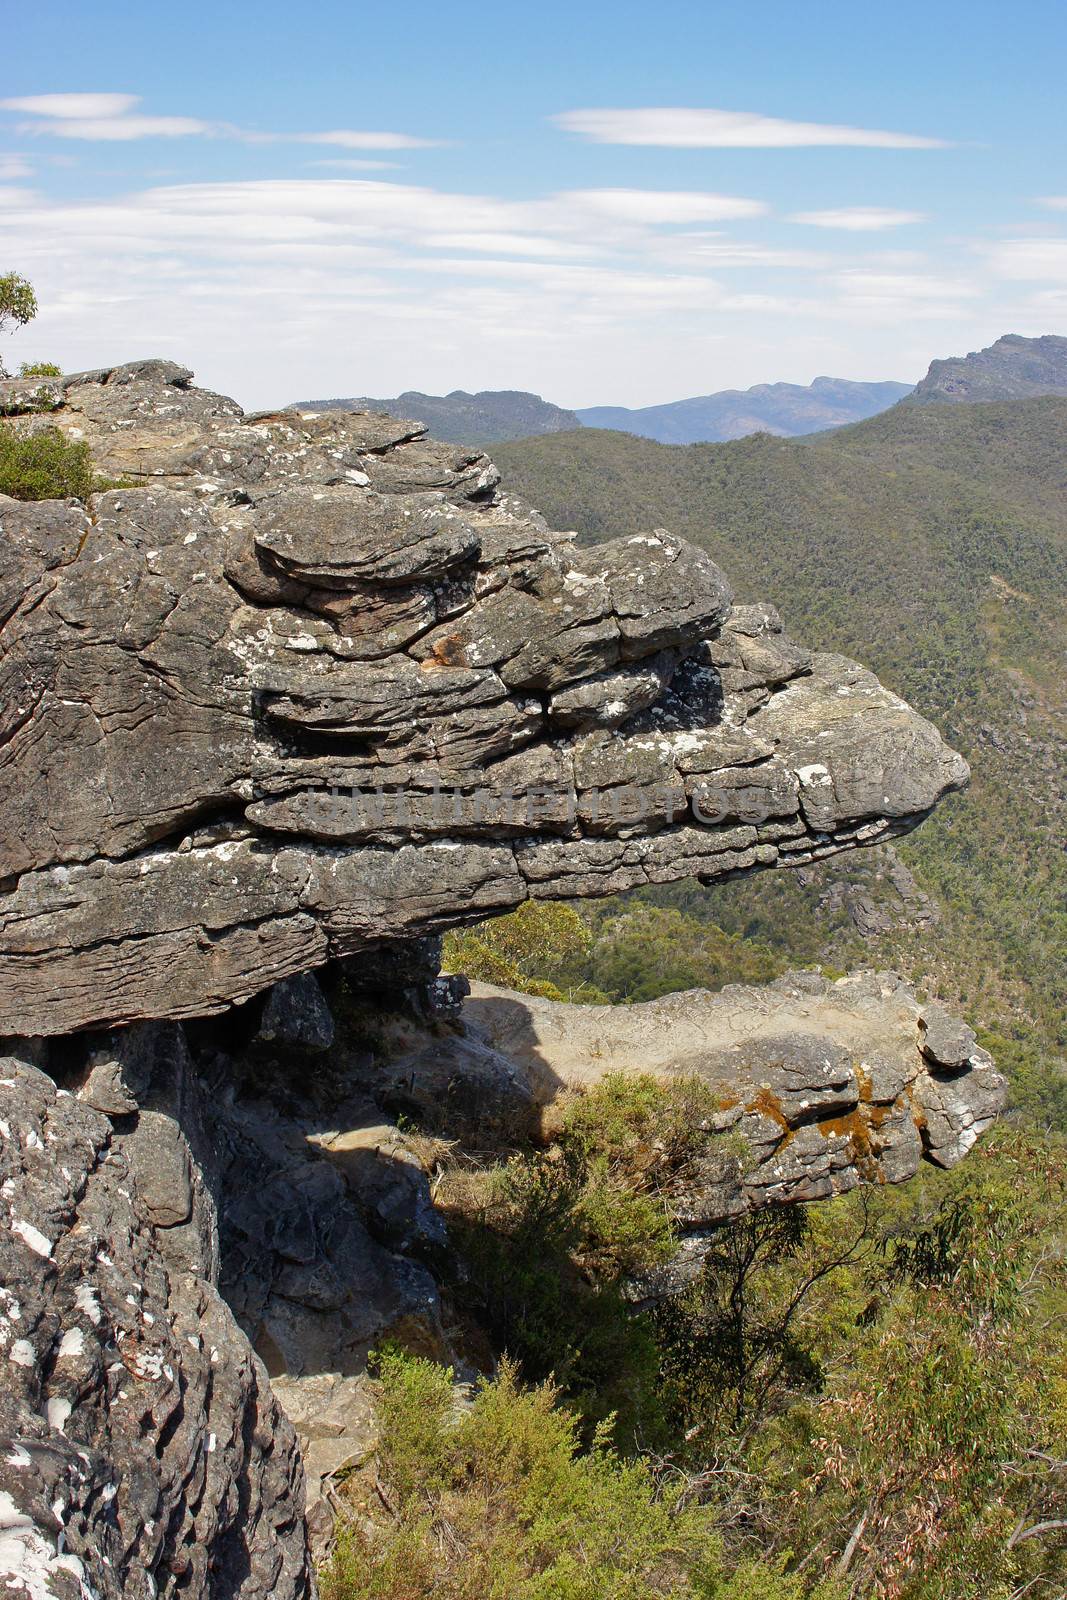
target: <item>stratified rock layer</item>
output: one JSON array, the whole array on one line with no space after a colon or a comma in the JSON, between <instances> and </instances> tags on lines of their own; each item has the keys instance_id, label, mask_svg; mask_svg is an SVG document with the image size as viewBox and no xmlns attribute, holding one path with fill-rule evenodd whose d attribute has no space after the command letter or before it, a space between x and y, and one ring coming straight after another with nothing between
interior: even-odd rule
<instances>
[{"instance_id":1,"label":"stratified rock layer","mask_svg":"<svg viewBox=\"0 0 1067 1600\"><path fill-rule=\"evenodd\" d=\"M98 495L92 515L73 503L0 501L0 1011L5 1032L38 1035L146 1018L206 1015L333 957L509 909L530 896L588 896L693 875L709 880L760 867L795 864L907 830L968 774L934 729L854 663L792 645L770 607L732 607L727 580L704 553L658 529L584 550L501 490L485 456L425 440L419 425L361 413L244 417L234 402L191 388L187 371L158 361L70 378L0 383L0 407L21 432L52 425L89 440L101 470L139 483Z\"/></svg>"}]
</instances>

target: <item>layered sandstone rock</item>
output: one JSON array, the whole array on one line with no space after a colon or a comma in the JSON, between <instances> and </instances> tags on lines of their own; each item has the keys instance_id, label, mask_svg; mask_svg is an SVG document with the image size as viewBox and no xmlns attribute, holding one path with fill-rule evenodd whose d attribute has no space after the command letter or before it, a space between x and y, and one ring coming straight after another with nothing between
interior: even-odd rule
<instances>
[{"instance_id":1,"label":"layered sandstone rock","mask_svg":"<svg viewBox=\"0 0 1067 1600\"><path fill-rule=\"evenodd\" d=\"M702 1077L718 1099L703 1152L670 1196L680 1247L668 1268L631 1286L635 1300L673 1293L699 1270L706 1243L723 1221L764 1206L804 1201L913 1176L922 1157L950 1166L965 1153L999 1108L1004 1084L969 1030L886 975L861 974L835 983L804 973L762 988L687 993L628 1008L566 1006L476 984L457 1022L451 986L434 982L432 952L396 949L372 960L356 957L342 983L346 1006L362 993L358 1030L309 973L280 985L221 1025L151 1022L22 1047L0 1064L0 1375L1 1556L33 1593L138 1597L190 1595L212 1600L298 1600L309 1593L304 1478L314 1539L328 1539L330 1475L363 1460L377 1436L367 1353L387 1338L454 1364L438 1283L458 1276L427 1168L427 1144L399 1131L396 1112L425 1116L458 1143L453 1160L537 1126L540 1111L613 1072Z\"/></svg>"},{"instance_id":2,"label":"layered sandstone rock","mask_svg":"<svg viewBox=\"0 0 1067 1600\"><path fill-rule=\"evenodd\" d=\"M363 413L242 415L235 402L192 388L188 371L159 361L72 377L0 384L0 408L22 432L54 426L89 441L101 470L137 484L97 495L92 514L74 503L0 501L0 1007L7 1032L40 1035L145 1018L203 1016L326 960L514 907L528 896L590 896L694 874L707 881L760 867L796 864L908 830L967 772L930 725L853 663L792 645L771 607L732 607L727 580L704 553L658 529L584 550L503 491L486 457L426 440L419 425Z\"/></svg>"}]
</instances>

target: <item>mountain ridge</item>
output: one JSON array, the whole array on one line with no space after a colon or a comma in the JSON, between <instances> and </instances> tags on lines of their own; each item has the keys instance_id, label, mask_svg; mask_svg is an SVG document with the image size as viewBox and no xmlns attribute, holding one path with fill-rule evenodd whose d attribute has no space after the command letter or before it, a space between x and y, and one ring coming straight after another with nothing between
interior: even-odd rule
<instances>
[{"instance_id":1,"label":"mountain ridge","mask_svg":"<svg viewBox=\"0 0 1067 1600\"><path fill-rule=\"evenodd\" d=\"M671 445L727 442L760 433L786 438L801 437L849 426L890 410L895 404L982 403L1067 394L1067 338L1052 334L1033 338L1007 333L981 351L932 361L925 377L914 387L893 380L858 381L822 375L807 385L778 382L757 384L747 389L727 389L656 405L632 408L610 405L565 409L528 390L454 390L442 396L411 389L391 398L354 397L294 402L291 409L364 411L413 418L445 442L475 447L582 429L619 431Z\"/></svg>"},{"instance_id":2,"label":"mountain ridge","mask_svg":"<svg viewBox=\"0 0 1067 1600\"><path fill-rule=\"evenodd\" d=\"M527 390L486 390L473 393L458 388L445 395L432 395L412 389L384 400L365 396L296 402L289 408L305 411L362 411L411 418L426 425L435 438L450 443L481 446L507 439L571 430L582 426L576 414L558 406Z\"/></svg>"},{"instance_id":3,"label":"mountain ridge","mask_svg":"<svg viewBox=\"0 0 1067 1600\"><path fill-rule=\"evenodd\" d=\"M892 405L912 392L909 385L896 382L863 382L819 376L809 385L778 383L756 385L746 390L728 389L661 405L633 409L607 406L578 409L576 414L585 427L617 429L671 444L722 442L760 432L790 437L860 421Z\"/></svg>"}]
</instances>

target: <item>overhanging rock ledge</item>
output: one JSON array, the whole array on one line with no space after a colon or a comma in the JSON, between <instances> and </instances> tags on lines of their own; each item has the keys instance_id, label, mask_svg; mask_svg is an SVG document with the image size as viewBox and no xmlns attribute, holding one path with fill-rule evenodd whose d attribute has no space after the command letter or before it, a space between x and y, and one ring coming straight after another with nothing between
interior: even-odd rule
<instances>
[{"instance_id":1,"label":"overhanging rock ledge","mask_svg":"<svg viewBox=\"0 0 1067 1600\"><path fill-rule=\"evenodd\" d=\"M726 578L703 552L659 529L584 549L505 492L485 455L427 441L419 424L359 413L244 415L234 402L192 387L187 370L157 360L58 379L0 383L0 409L16 432L55 427L89 442L100 470L136 484L97 495L92 516L74 502L0 503L0 1029L25 1036L213 1012L325 960L510 909L528 897L591 896L694 875L708 881L759 868L800 863L907 831L968 773L932 726L856 664L792 644L771 606L733 606Z\"/></svg>"}]
</instances>

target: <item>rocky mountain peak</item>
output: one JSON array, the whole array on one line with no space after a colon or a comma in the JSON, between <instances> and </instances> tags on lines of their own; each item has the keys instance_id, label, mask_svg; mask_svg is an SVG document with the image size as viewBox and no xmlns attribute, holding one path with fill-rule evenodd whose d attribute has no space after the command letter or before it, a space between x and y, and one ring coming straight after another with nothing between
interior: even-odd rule
<instances>
[{"instance_id":1,"label":"rocky mountain peak","mask_svg":"<svg viewBox=\"0 0 1067 1600\"><path fill-rule=\"evenodd\" d=\"M1048 335L1032 338L1009 334L1001 337L988 347L964 356L933 361L926 376L917 386L908 403L1006 401L1048 395L1067 395L1067 336Z\"/></svg>"}]
</instances>

